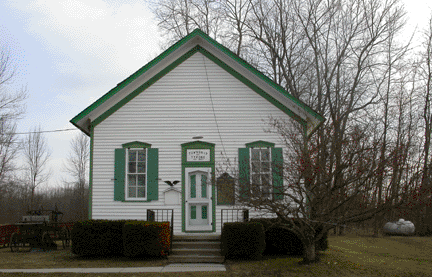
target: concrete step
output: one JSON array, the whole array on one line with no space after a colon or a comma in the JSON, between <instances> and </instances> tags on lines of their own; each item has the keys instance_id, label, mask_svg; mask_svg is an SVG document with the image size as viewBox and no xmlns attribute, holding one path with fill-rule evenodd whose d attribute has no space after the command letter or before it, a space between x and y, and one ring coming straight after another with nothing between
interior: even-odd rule
<instances>
[{"instance_id":1,"label":"concrete step","mask_svg":"<svg viewBox=\"0 0 432 277\"><path fill-rule=\"evenodd\" d=\"M173 241L172 246L173 249L180 249L184 248L193 249L220 249L221 244L220 241Z\"/></svg>"},{"instance_id":2,"label":"concrete step","mask_svg":"<svg viewBox=\"0 0 432 277\"><path fill-rule=\"evenodd\" d=\"M224 257L222 256L214 256L196 255L192 256L174 255L169 255L167 260L171 263L223 263L224 261Z\"/></svg>"},{"instance_id":3,"label":"concrete step","mask_svg":"<svg viewBox=\"0 0 432 277\"><path fill-rule=\"evenodd\" d=\"M191 235L178 235L173 237L172 250L167 260L171 263L223 263L224 258L221 254L220 243L220 235L214 235L195 234Z\"/></svg>"},{"instance_id":4,"label":"concrete step","mask_svg":"<svg viewBox=\"0 0 432 277\"><path fill-rule=\"evenodd\" d=\"M173 238L173 242L176 241L220 241L220 235L174 235Z\"/></svg>"},{"instance_id":5,"label":"concrete step","mask_svg":"<svg viewBox=\"0 0 432 277\"><path fill-rule=\"evenodd\" d=\"M219 249L191 249L187 248L175 249L173 247L171 255L192 256L198 255L207 256L221 256L221 250Z\"/></svg>"}]
</instances>

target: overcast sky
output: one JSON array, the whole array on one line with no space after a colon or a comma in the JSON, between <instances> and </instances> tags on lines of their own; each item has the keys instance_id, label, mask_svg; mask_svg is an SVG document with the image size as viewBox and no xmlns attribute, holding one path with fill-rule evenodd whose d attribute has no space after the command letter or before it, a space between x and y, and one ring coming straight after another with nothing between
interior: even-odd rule
<instances>
[{"instance_id":1,"label":"overcast sky","mask_svg":"<svg viewBox=\"0 0 432 277\"><path fill-rule=\"evenodd\" d=\"M19 123L17 132L27 132L30 128L40 125L43 130L53 130L75 128L68 121L97 99L159 54L161 39L151 13L145 5L145 1L99 0L22 0L16 1L0 0L0 47L6 46L18 68L18 74L14 85L21 86L26 85L29 93L26 116ZM69 140L80 131L70 131L45 134L52 152L51 166L54 174L50 181L50 187L60 183L62 174L59 167L69 151ZM425 26L432 5L426 0L406 0L409 28Z\"/></svg>"}]
</instances>

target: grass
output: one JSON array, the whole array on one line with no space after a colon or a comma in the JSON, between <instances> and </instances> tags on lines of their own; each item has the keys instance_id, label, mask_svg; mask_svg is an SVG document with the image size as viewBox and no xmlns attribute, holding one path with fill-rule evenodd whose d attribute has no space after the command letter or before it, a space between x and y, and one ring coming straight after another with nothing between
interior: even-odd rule
<instances>
[{"instance_id":1,"label":"grass","mask_svg":"<svg viewBox=\"0 0 432 277\"><path fill-rule=\"evenodd\" d=\"M34 249L30 252L24 252L12 253L10 248L0 248L0 261L2 261L1 269L26 269L49 268L95 268L118 267L151 267L164 266L168 264L167 260L164 258L139 258L133 259L122 256L102 257L80 257L71 253L70 248L63 250L58 242L58 250L54 250L45 252L39 249Z\"/></svg>"},{"instance_id":2,"label":"grass","mask_svg":"<svg viewBox=\"0 0 432 277\"><path fill-rule=\"evenodd\" d=\"M222 276L238 277L251 276L341 276L432 276L432 238L426 237L363 237L352 235L329 237L329 249L320 255L321 259L319 263L303 266L297 264L302 258L298 256L287 256L267 257L258 261L239 261L230 260L226 261L227 272L150 273L129 274L129 276ZM9 249L0 249L0 261L7 261L7 266L2 268L22 268L95 267L132 267L161 266L167 264L167 260L132 260L121 257L84 259L75 257L69 251L61 250L48 252L18 253L11 253ZM124 276L124 274L80 274L64 273L55 276ZM9 275L22 276L43 276L49 274L39 274L17 273Z\"/></svg>"}]
</instances>

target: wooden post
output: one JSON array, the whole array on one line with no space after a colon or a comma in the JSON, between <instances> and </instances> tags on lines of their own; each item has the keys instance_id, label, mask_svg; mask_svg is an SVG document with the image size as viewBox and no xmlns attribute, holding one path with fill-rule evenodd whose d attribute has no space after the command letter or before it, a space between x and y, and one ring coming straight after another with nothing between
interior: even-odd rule
<instances>
[{"instance_id":1,"label":"wooden post","mask_svg":"<svg viewBox=\"0 0 432 277\"><path fill-rule=\"evenodd\" d=\"M149 221L154 222L155 220L155 212L151 210L147 210L147 221Z\"/></svg>"},{"instance_id":2,"label":"wooden post","mask_svg":"<svg viewBox=\"0 0 432 277\"><path fill-rule=\"evenodd\" d=\"M249 220L249 211L246 209L244 209L243 212L243 222L248 222Z\"/></svg>"}]
</instances>

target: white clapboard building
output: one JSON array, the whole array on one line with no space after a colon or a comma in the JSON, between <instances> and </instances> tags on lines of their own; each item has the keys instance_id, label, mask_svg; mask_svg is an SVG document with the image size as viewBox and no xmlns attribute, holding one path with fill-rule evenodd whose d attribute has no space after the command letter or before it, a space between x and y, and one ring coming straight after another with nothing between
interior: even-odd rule
<instances>
[{"instance_id":1,"label":"white clapboard building","mask_svg":"<svg viewBox=\"0 0 432 277\"><path fill-rule=\"evenodd\" d=\"M289 122L299 122L306 136L312 133L324 119L309 107L285 91L249 64L198 29L176 43L89 106L71 120L74 125L91 138L89 219L131 219L148 220L153 211L157 221L173 219L174 234L184 234L194 232L207 232L220 234L223 222L235 220L240 208L233 199L233 190L217 189L216 182L242 185L238 182L273 183L273 191L266 191L274 202L283 198L278 192L284 184L283 178L272 165L282 165L284 148L278 135L267 131L269 117L282 118ZM248 216L253 217L260 211L250 210Z\"/></svg>"}]
</instances>

